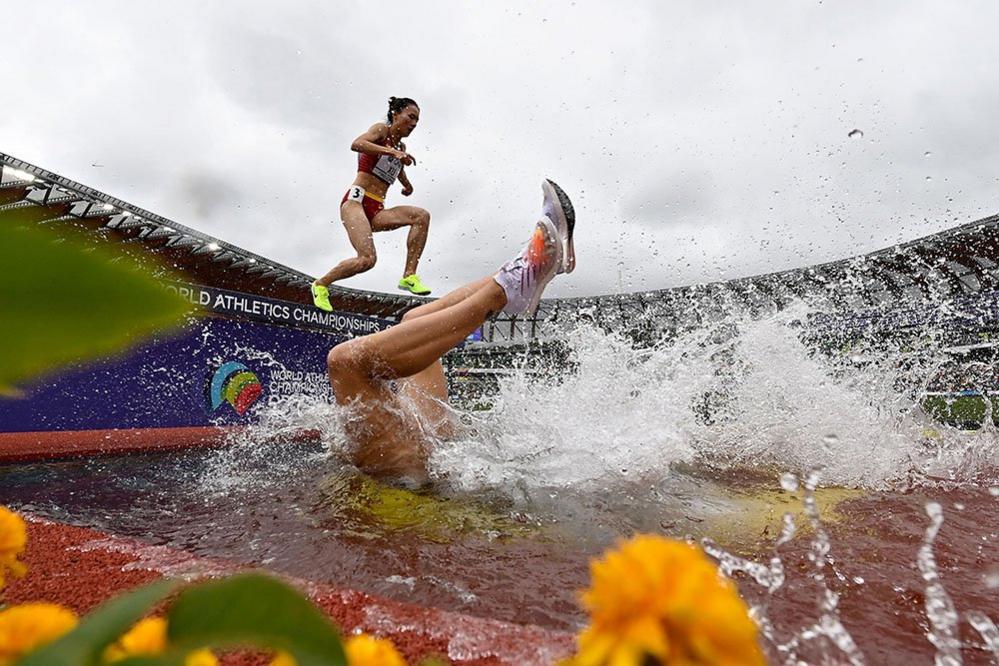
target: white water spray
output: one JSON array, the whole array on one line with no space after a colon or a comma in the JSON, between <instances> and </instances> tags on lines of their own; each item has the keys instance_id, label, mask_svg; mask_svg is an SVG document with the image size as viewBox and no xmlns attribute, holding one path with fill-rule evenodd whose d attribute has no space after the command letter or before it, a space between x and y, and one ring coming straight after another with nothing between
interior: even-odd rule
<instances>
[{"instance_id":1,"label":"white water spray","mask_svg":"<svg viewBox=\"0 0 999 666\"><path fill-rule=\"evenodd\" d=\"M572 350L573 370L553 369L545 378L516 372L502 379L492 410L469 417L475 424L474 434L436 450L431 462L434 471L462 488L526 486L603 489L638 478L653 481L667 477L674 463L693 463L719 468L789 468L800 474L821 467L826 484L873 488L908 486L930 475L967 480L999 464L999 436L993 429L967 433L932 424L918 406L919 388L936 366L914 368L901 357L861 363L816 352L802 341L792 322L802 320L808 312L800 305L759 320L729 320L649 348L637 349L629 338L582 323L559 335Z\"/></svg>"}]
</instances>

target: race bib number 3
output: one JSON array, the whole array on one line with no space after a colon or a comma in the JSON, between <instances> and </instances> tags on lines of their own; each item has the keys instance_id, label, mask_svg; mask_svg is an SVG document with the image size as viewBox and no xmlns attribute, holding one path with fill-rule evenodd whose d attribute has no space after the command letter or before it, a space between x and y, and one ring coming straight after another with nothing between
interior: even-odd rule
<instances>
[{"instance_id":1,"label":"race bib number 3","mask_svg":"<svg viewBox=\"0 0 999 666\"><path fill-rule=\"evenodd\" d=\"M354 201L359 203L363 203L363 199L366 191L362 188L357 186L352 186L348 192L347 201Z\"/></svg>"}]
</instances>

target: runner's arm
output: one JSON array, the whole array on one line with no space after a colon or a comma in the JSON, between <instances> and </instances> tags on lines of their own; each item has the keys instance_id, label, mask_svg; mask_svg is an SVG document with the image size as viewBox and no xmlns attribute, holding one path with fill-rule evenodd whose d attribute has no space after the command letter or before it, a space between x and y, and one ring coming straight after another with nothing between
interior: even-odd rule
<instances>
[{"instance_id":1,"label":"runner's arm","mask_svg":"<svg viewBox=\"0 0 999 666\"><path fill-rule=\"evenodd\" d=\"M390 155L398 158L403 152L391 147L379 145L387 137L388 129L386 125L379 123L374 125L361 135L355 139L351 145L351 150L356 152L374 155Z\"/></svg>"},{"instance_id":2,"label":"runner's arm","mask_svg":"<svg viewBox=\"0 0 999 666\"><path fill-rule=\"evenodd\" d=\"M403 187L401 194L404 196L408 196L412 194L414 190L412 185L409 180L406 174L405 169L401 169L398 178Z\"/></svg>"},{"instance_id":3,"label":"runner's arm","mask_svg":"<svg viewBox=\"0 0 999 666\"><path fill-rule=\"evenodd\" d=\"M416 160L413 156L409 154L405 143L400 141L398 145L399 149L408 159L408 162L405 158L401 160L404 165L416 164Z\"/></svg>"}]
</instances>

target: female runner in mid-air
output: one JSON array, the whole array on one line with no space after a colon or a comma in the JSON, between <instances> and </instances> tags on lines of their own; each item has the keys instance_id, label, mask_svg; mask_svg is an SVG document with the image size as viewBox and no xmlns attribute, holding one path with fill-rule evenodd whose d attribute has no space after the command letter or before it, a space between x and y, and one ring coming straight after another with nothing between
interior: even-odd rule
<instances>
[{"instance_id":1,"label":"female runner in mid-air","mask_svg":"<svg viewBox=\"0 0 999 666\"><path fill-rule=\"evenodd\" d=\"M440 358L484 323L489 314L500 311L515 314L534 313L546 284L557 274L571 272L575 265L573 238L574 210L566 194L551 181L544 181L542 215L526 248L492 275L463 286L440 299L406 312L400 324L379 332L350 340L332 348L326 360L336 402L350 409L345 427L354 463L364 472L422 483L427 480L427 460L430 442L450 435L452 428L447 402L446 382Z\"/></svg>"},{"instance_id":2,"label":"female runner in mid-air","mask_svg":"<svg viewBox=\"0 0 999 666\"><path fill-rule=\"evenodd\" d=\"M320 309L331 311L328 288L331 283L371 269L376 264L376 253L371 233L409 226L406 265L398 287L414 294L425 295L431 292L416 275L418 263L426 242L430 223L430 214L424 209L413 206L400 206L384 209L384 201L387 190L398 178L403 187L401 194L408 196L414 192L404 168L416 163L408 153L402 139L409 136L419 121L420 109L413 99L390 97L387 118L389 122L375 124L353 142L350 148L359 154L356 178L341 201L340 216L357 256L342 261L311 285L314 304Z\"/></svg>"}]
</instances>

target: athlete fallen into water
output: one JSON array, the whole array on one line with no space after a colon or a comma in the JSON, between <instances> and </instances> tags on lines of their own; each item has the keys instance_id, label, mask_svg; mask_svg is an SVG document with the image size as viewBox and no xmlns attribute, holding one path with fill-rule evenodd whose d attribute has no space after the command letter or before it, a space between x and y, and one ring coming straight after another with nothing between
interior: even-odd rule
<instances>
[{"instance_id":1,"label":"athlete fallen into water","mask_svg":"<svg viewBox=\"0 0 999 666\"><path fill-rule=\"evenodd\" d=\"M339 344L329 351L327 362L336 402L351 409L346 428L354 464L369 474L402 478L418 483L426 482L429 443L451 436L453 430L441 357L481 326L489 315L500 311L516 315L533 314L549 281L558 273L569 273L576 267L573 240L574 210L566 194L551 180L542 184L544 196L542 213L527 246L496 273L468 284L439 299L406 312L399 325Z\"/></svg>"},{"instance_id":2,"label":"athlete fallen into water","mask_svg":"<svg viewBox=\"0 0 999 666\"><path fill-rule=\"evenodd\" d=\"M374 232L386 231L410 226L407 241L407 256L402 278L398 284L399 288L421 296L432 292L417 276L418 263L426 243L431 215L423 208L408 205L385 208L384 201L388 189L397 179L402 183L402 196L410 196L414 191L404 167L415 164L415 159L408 153L402 139L409 136L418 124L420 111L413 99L390 97L387 122L375 124L353 142L350 149L358 153L357 176L341 201L340 216L356 255L341 262L311 285L314 305L326 311L332 311L328 288L331 283L369 270L375 265L377 256L372 236Z\"/></svg>"}]
</instances>

